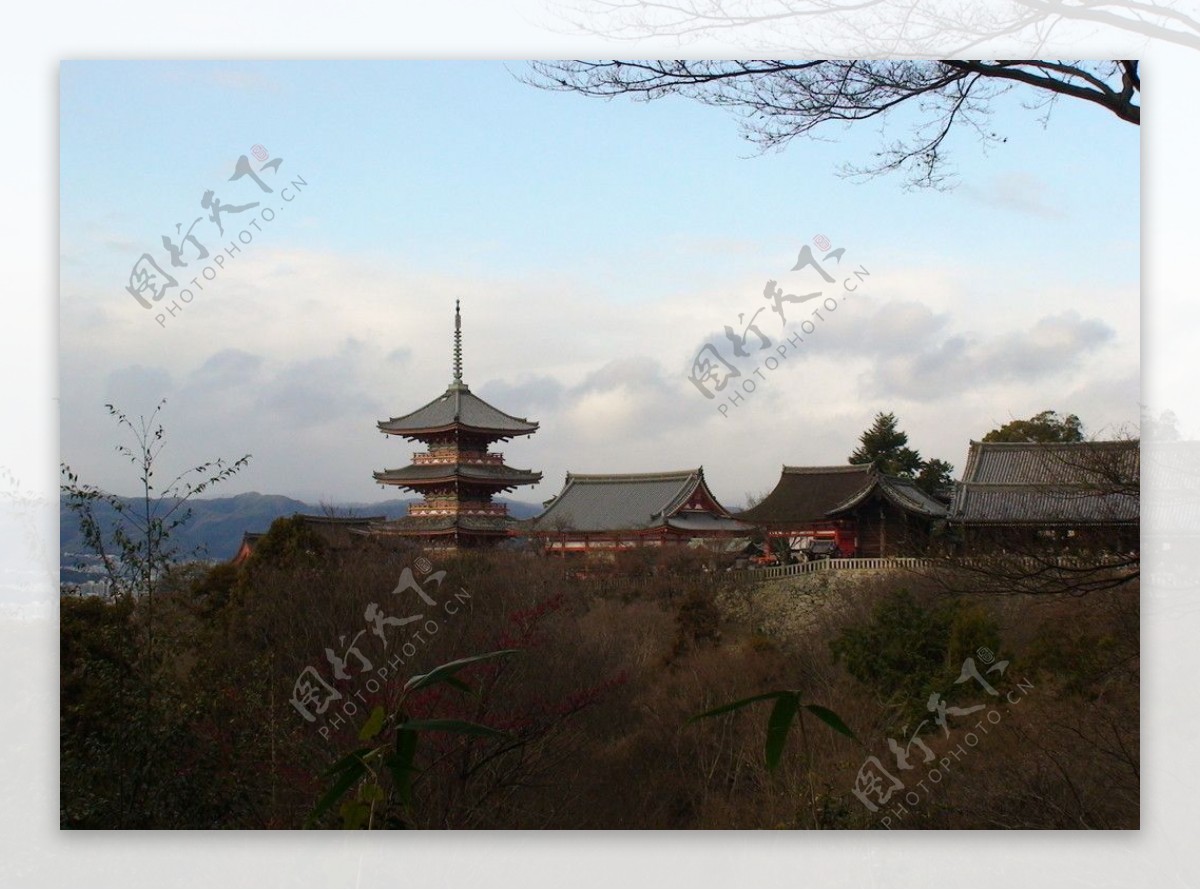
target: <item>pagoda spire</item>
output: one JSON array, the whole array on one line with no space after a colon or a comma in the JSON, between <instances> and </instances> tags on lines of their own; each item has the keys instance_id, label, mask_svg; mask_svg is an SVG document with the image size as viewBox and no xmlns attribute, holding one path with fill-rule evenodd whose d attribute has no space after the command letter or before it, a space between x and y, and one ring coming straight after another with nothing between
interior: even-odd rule
<instances>
[{"instance_id":1,"label":"pagoda spire","mask_svg":"<svg viewBox=\"0 0 1200 890\"><path fill-rule=\"evenodd\" d=\"M378 483L414 491L421 499L410 503L406 517L377 524L371 534L394 535L420 542L425 546L452 548L491 544L506 538L514 526L504 502L495 500L496 495L541 481L541 473L507 466L501 453L490 451L491 443L533 434L539 428L536 422L506 414L475 395L463 381L461 301L456 299L452 348L452 382L443 393L415 411L376 424L383 433L421 442L426 450L415 452L410 466L373 473Z\"/></svg>"},{"instance_id":2,"label":"pagoda spire","mask_svg":"<svg viewBox=\"0 0 1200 890\"><path fill-rule=\"evenodd\" d=\"M454 384L462 385L462 348L461 327L460 302L456 298L455 311L455 323L453 356Z\"/></svg>"}]
</instances>

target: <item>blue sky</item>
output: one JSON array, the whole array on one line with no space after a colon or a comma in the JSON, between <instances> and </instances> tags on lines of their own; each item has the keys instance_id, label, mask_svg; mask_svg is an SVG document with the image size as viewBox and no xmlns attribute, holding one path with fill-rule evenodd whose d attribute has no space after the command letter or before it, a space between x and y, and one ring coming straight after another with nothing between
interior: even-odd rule
<instances>
[{"instance_id":1,"label":"blue sky","mask_svg":"<svg viewBox=\"0 0 1200 890\"><path fill-rule=\"evenodd\" d=\"M1138 420L1139 132L1098 109L1060 101L1045 127L1017 90L1000 100L992 127L1008 140L985 151L964 132L952 145L960 185L951 192L906 191L897 175L857 183L835 174L843 163L864 163L905 121L838 129L763 155L744 140L730 114L682 99L607 102L535 89L519 81L525 62L67 63L61 67L61 291L60 372L63 458L109 489L127 490L128 475L111 453L115 432L102 407L109 400L136 414L166 396L171 455L181 461L254 453L252 467L224 488L347 501L385 498L370 471L406 463L409 447L376 433L374 421L417 408L447 385L453 298L464 300L467 382L506 411L541 421L537 436L505 446L511 464L543 470L545 482L516 496L542 500L558 490L564 472L649 471L703 464L718 495L731 502L774 485L780 464L841 463L877 410L894 410L921 453L962 465L969 437L1046 408L1076 412L1094 433ZM801 287L791 268L799 248L820 233L846 249L845 262L871 270L869 282L752 397L722 417L686 378L696 351L759 307L767 278ZM200 195L212 188L225 203L266 199L247 179L228 183L235 160L258 143L280 159L279 183L301 176L309 185L271 221L181 313L160 325L123 290L132 264L144 250L165 261L159 237L202 214ZM205 219L195 230L215 253L223 244ZM780 333L777 319L764 312L758 320L772 339Z\"/></svg>"}]
</instances>

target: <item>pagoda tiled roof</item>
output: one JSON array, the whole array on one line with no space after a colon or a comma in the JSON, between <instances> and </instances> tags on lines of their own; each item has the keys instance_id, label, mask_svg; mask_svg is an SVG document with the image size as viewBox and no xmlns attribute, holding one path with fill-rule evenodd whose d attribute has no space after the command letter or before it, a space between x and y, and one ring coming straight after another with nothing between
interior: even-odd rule
<instances>
[{"instance_id":1,"label":"pagoda tiled roof","mask_svg":"<svg viewBox=\"0 0 1200 890\"><path fill-rule=\"evenodd\" d=\"M404 536L449 534L458 531L474 533L482 533L507 534L516 522L508 517L464 516L410 516L373 523L364 530L365 535L397 535Z\"/></svg>"},{"instance_id":2,"label":"pagoda tiled roof","mask_svg":"<svg viewBox=\"0 0 1200 890\"><path fill-rule=\"evenodd\" d=\"M477 396L463 383L452 383L444 393L425 405L408 414L378 422L379 429L388 434L416 437L422 434L449 430L458 427L494 434L499 438L533 434L538 428L538 423L510 415L496 408Z\"/></svg>"},{"instance_id":3,"label":"pagoda tiled roof","mask_svg":"<svg viewBox=\"0 0 1200 890\"><path fill-rule=\"evenodd\" d=\"M502 464L458 463L423 463L396 469L387 469L373 474L376 481L383 484L416 485L457 480L495 485L501 485L505 488L534 484L541 480L542 473L530 470L512 468Z\"/></svg>"}]
</instances>

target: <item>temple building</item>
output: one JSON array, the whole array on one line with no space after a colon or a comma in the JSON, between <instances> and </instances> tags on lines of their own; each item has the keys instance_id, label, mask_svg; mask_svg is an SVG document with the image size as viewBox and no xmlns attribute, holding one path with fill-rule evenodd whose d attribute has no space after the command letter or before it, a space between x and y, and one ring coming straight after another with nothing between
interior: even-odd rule
<instances>
[{"instance_id":1,"label":"temple building","mask_svg":"<svg viewBox=\"0 0 1200 890\"><path fill-rule=\"evenodd\" d=\"M377 423L382 433L424 443L425 450L416 452L409 466L375 472L374 477L381 485L394 486L420 494L422 500L411 504L406 517L372 525L372 535L395 535L416 539L425 547L453 548L491 545L508 536L513 523L505 504L492 501L495 495L541 481L541 472L507 467L503 453L488 450L493 443L535 433L539 424L505 413L476 396L463 381L461 314L456 300L453 357L453 379L446 391L429 403L408 414Z\"/></svg>"},{"instance_id":2,"label":"temple building","mask_svg":"<svg viewBox=\"0 0 1200 890\"><path fill-rule=\"evenodd\" d=\"M385 521L385 516L342 517L295 513L290 518L300 524L320 538L332 550L344 550L356 546L356 539L374 524ZM244 532L237 552L230 561L234 566L244 564L253 553L255 548L267 532Z\"/></svg>"},{"instance_id":3,"label":"temple building","mask_svg":"<svg viewBox=\"0 0 1200 890\"><path fill-rule=\"evenodd\" d=\"M785 541L793 552L802 549L805 539L825 539L836 542L837 555L844 557L882 557L919 555L926 552L935 523L946 518L946 506L923 491L912 480L883 475L871 464L812 467L784 466L776 488L757 505L739 514L736 518L763 528L769 539Z\"/></svg>"},{"instance_id":4,"label":"temple building","mask_svg":"<svg viewBox=\"0 0 1200 890\"><path fill-rule=\"evenodd\" d=\"M718 549L745 545L754 527L734 519L709 490L701 467L677 472L591 475L568 473L561 493L546 503L546 511L526 524L523 532L539 541L547 553L562 555L625 550L636 547L681 544L705 545Z\"/></svg>"},{"instance_id":5,"label":"temple building","mask_svg":"<svg viewBox=\"0 0 1200 890\"><path fill-rule=\"evenodd\" d=\"M971 441L962 481L957 483L947 520L967 555L1002 550L1019 553L1055 549L1079 552L1101 550L1128 552L1139 550L1140 502L1140 443L1134 440L1067 443L1016 443Z\"/></svg>"}]
</instances>

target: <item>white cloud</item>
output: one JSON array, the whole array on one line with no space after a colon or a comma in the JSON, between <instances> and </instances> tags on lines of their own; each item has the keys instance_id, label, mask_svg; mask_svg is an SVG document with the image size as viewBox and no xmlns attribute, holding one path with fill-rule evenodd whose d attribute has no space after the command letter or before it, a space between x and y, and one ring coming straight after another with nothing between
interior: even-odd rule
<instances>
[{"instance_id":1,"label":"white cloud","mask_svg":"<svg viewBox=\"0 0 1200 890\"><path fill-rule=\"evenodd\" d=\"M65 271L62 327L63 451L68 459L82 455L102 484L121 489L127 474L106 452L115 432L98 406L105 401L152 407L161 395L171 396L165 421L181 461L254 453L253 465L226 488L367 501L395 494L374 487L371 471L406 464L413 446L380 436L375 421L413 410L441 392L450 381L454 299L463 299L465 378L474 390L503 410L539 421L539 433L502 446L511 465L543 470L546 481L515 496L538 501L556 492L564 472L645 471L704 465L719 495L731 501L773 484L780 464L842 462L877 410L897 410L916 448L960 465L968 442L1002 421L1048 408L1136 419L1128 388L1084 390L1099 370L1126 380L1137 375L1136 327L1123 331L1117 301L1097 302L1083 315L1057 293L1037 294L1010 287L1003 311L965 289L982 276L968 267L893 258L808 339L804 353L791 358L727 419L686 378L693 358L706 337L726 349L723 327L760 306L767 273L733 246L716 279L690 257L677 268L671 292L635 302L613 294L591 267L576 275L561 271L532 280L431 270L392 256L274 249L249 247L164 327L115 290L89 287ZM775 347L781 338L776 317L763 313L758 319ZM1068 403L1075 392L1086 412Z\"/></svg>"},{"instance_id":2,"label":"white cloud","mask_svg":"<svg viewBox=\"0 0 1200 890\"><path fill-rule=\"evenodd\" d=\"M1008 170L991 175L979 186L967 183L960 186L963 194L988 206L1050 220L1064 219L1067 215L1062 205L1061 191L1036 174L1028 171Z\"/></svg>"}]
</instances>

